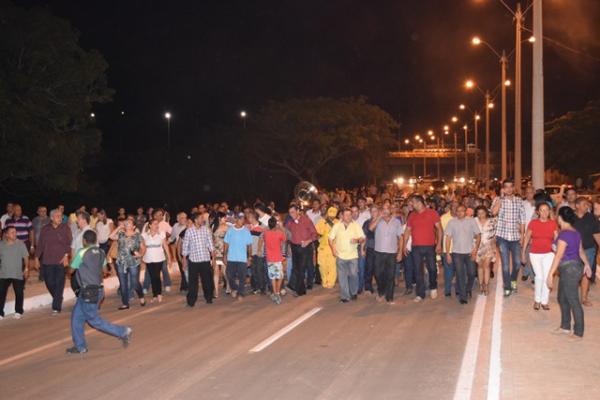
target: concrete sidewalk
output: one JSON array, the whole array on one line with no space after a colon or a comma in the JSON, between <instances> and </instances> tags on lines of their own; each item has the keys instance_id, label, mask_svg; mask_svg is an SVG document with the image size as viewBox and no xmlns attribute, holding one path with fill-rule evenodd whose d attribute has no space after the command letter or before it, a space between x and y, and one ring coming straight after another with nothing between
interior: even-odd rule
<instances>
[{"instance_id":1,"label":"concrete sidewalk","mask_svg":"<svg viewBox=\"0 0 600 400\"><path fill-rule=\"evenodd\" d=\"M600 370L600 289L597 284L592 286L590 297L593 307L584 307L585 331L583 341L573 342L565 336L556 336L550 332L560 325L560 310L556 299L557 287L551 292L550 311L534 311L533 306L534 296L532 283L519 282L519 293L504 300L503 311L501 364L502 362L501 387L501 399L541 399L545 400L562 399L600 399L600 385L598 385L598 374Z\"/></svg>"},{"instance_id":2,"label":"concrete sidewalk","mask_svg":"<svg viewBox=\"0 0 600 400\"><path fill-rule=\"evenodd\" d=\"M27 312L42 307L46 307L52 305L52 298L47 289L44 282L38 280L39 275L37 271L31 271L30 276L25 285L25 290L24 311ZM4 310L5 316L9 316L15 312L14 292L11 287L8 292L7 298ZM119 282L117 276L112 275L104 280L103 285L108 295L119 287ZM65 288L63 294L63 301L65 304L75 299L75 295L70 286L68 277L65 282ZM170 268L169 272L171 277L179 277L179 271L174 268ZM140 278L143 281L143 272ZM116 272L112 271L113 275Z\"/></svg>"}]
</instances>

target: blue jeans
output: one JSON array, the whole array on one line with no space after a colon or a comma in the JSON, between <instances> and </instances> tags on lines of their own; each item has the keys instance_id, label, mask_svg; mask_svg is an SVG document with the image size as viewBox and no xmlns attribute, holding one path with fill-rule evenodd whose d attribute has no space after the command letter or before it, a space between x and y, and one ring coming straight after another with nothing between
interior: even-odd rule
<instances>
[{"instance_id":1,"label":"blue jeans","mask_svg":"<svg viewBox=\"0 0 600 400\"><path fill-rule=\"evenodd\" d=\"M444 289L445 295L450 295L452 291L452 285L454 277L456 273L454 263L448 263L447 261L446 252L442 256L442 262L444 273ZM456 286L455 284L455 293L457 293Z\"/></svg>"},{"instance_id":2,"label":"blue jeans","mask_svg":"<svg viewBox=\"0 0 600 400\"><path fill-rule=\"evenodd\" d=\"M167 266L167 261L164 261L162 267L161 272L162 270L162 275L163 283L165 287L169 286L170 287L172 283L171 280L169 272ZM148 290L150 288L151 282L149 273L148 268L146 268L143 283L143 288L144 290Z\"/></svg>"},{"instance_id":3,"label":"blue jeans","mask_svg":"<svg viewBox=\"0 0 600 400\"><path fill-rule=\"evenodd\" d=\"M402 263L404 270L404 276L406 289L412 289L416 282L414 264L412 257L412 251L403 259Z\"/></svg>"},{"instance_id":4,"label":"blue jeans","mask_svg":"<svg viewBox=\"0 0 600 400\"><path fill-rule=\"evenodd\" d=\"M121 300L123 305L129 305L129 300L134 296L134 290L140 299L144 297L141 285L139 281L140 272L139 269L139 265L134 266L124 270L123 266L117 263L117 270L120 287Z\"/></svg>"},{"instance_id":5,"label":"blue jeans","mask_svg":"<svg viewBox=\"0 0 600 400\"><path fill-rule=\"evenodd\" d=\"M229 284L232 291L237 291L238 295L243 296L244 294L245 281L247 268L247 262L238 262L228 261L226 271ZM238 282L236 282L236 278Z\"/></svg>"},{"instance_id":6,"label":"blue jeans","mask_svg":"<svg viewBox=\"0 0 600 400\"><path fill-rule=\"evenodd\" d=\"M365 286L365 276L366 258L361 255L359 255L358 262L358 293L360 293L364 290Z\"/></svg>"},{"instance_id":7,"label":"blue jeans","mask_svg":"<svg viewBox=\"0 0 600 400\"><path fill-rule=\"evenodd\" d=\"M126 336L126 327L110 323L99 316L98 309L99 304L103 297L103 291L101 288L100 290L98 303L85 303L82 298L78 297L71 316L71 322L72 340L77 349L81 351L87 349L84 332L85 322L89 323L93 328L117 337L122 338Z\"/></svg>"},{"instance_id":8,"label":"blue jeans","mask_svg":"<svg viewBox=\"0 0 600 400\"><path fill-rule=\"evenodd\" d=\"M462 300L467 300L467 293L471 293L474 282L476 273L476 268L470 254L451 253L452 258L456 273L456 278L459 298Z\"/></svg>"},{"instance_id":9,"label":"blue jeans","mask_svg":"<svg viewBox=\"0 0 600 400\"><path fill-rule=\"evenodd\" d=\"M436 263L435 246L412 246L411 254L416 273L416 295L422 298L425 298L426 292L424 278L424 264L426 265L429 277L429 290L437 290L437 270Z\"/></svg>"},{"instance_id":10,"label":"blue jeans","mask_svg":"<svg viewBox=\"0 0 600 400\"><path fill-rule=\"evenodd\" d=\"M516 282L521 264L521 246L519 241L509 241L498 236L496 239L500 254L502 264L503 282L504 290L511 290L511 280ZM511 273L510 262L510 256L512 253L512 259L513 267Z\"/></svg>"},{"instance_id":11,"label":"blue jeans","mask_svg":"<svg viewBox=\"0 0 600 400\"><path fill-rule=\"evenodd\" d=\"M584 249L587 258L592 271L592 276L590 280L591 282L595 282L596 270L596 258L597 248L593 247L591 248Z\"/></svg>"},{"instance_id":12,"label":"blue jeans","mask_svg":"<svg viewBox=\"0 0 600 400\"><path fill-rule=\"evenodd\" d=\"M336 260L336 267L340 289L340 298L344 300L349 300L351 297L356 295L358 291L358 259L345 260L338 258Z\"/></svg>"}]
</instances>

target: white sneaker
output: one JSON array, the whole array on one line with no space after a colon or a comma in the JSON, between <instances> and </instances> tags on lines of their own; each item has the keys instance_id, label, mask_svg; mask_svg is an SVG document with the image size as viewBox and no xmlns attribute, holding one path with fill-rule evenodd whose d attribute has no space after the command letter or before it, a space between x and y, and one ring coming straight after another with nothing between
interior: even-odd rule
<instances>
[{"instance_id":1,"label":"white sneaker","mask_svg":"<svg viewBox=\"0 0 600 400\"><path fill-rule=\"evenodd\" d=\"M0 321L4 319L4 317L2 316L0 316Z\"/></svg>"},{"instance_id":2,"label":"white sneaker","mask_svg":"<svg viewBox=\"0 0 600 400\"><path fill-rule=\"evenodd\" d=\"M15 313L14 315L14 319L20 319L22 318L22 314L18 313Z\"/></svg>"},{"instance_id":3,"label":"white sneaker","mask_svg":"<svg viewBox=\"0 0 600 400\"><path fill-rule=\"evenodd\" d=\"M423 300L424 299L419 296L418 296L413 300L415 303L419 303L423 301Z\"/></svg>"},{"instance_id":4,"label":"white sneaker","mask_svg":"<svg viewBox=\"0 0 600 400\"><path fill-rule=\"evenodd\" d=\"M430 295L431 299L436 299L438 294L437 293L437 289L433 289L430 291Z\"/></svg>"},{"instance_id":5,"label":"white sneaker","mask_svg":"<svg viewBox=\"0 0 600 400\"><path fill-rule=\"evenodd\" d=\"M148 294L148 289L143 289L143 293L146 294Z\"/></svg>"},{"instance_id":6,"label":"white sneaker","mask_svg":"<svg viewBox=\"0 0 600 400\"><path fill-rule=\"evenodd\" d=\"M171 292L171 287L169 286L165 286L165 292Z\"/></svg>"}]
</instances>

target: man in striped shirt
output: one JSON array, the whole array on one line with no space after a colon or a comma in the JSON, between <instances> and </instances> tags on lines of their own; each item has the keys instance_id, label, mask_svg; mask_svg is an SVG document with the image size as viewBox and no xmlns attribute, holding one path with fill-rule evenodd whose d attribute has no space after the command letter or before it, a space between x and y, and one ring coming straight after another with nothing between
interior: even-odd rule
<instances>
[{"instance_id":1,"label":"man in striped shirt","mask_svg":"<svg viewBox=\"0 0 600 400\"><path fill-rule=\"evenodd\" d=\"M182 247L183 264L184 269L188 269L188 282L187 305L192 308L195 304L198 296L198 279L200 275L204 297L207 304L212 304L214 287L211 265L211 260L215 262L214 253L214 247L211 233L204 223L202 214L197 213L192 216L194 225L187 229L183 238Z\"/></svg>"},{"instance_id":2,"label":"man in striped shirt","mask_svg":"<svg viewBox=\"0 0 600 400\"><path fill-rule=\"evenodd\" d=\"M23 215L21 205L17 204L13 204L13 216L7 219L5 223L4 228L13 227L16 229L17 239L23 241L30 252L33 249L34 243L34 237L33 226L31 220L27 216Z\"/></svg>"}]
</instances>

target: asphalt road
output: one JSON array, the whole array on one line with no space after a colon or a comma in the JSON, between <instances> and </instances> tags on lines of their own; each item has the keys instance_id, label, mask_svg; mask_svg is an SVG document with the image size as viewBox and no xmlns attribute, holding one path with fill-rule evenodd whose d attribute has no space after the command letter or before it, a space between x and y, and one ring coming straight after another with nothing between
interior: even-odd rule
<instances>
[{"instance_id":1,"label":"asphalt road","mask_svg":"<svg viewBox=\"0 0 600 400\"><path fill-rule=\"evenodd\" d=\"M104 399L127 398L164 399L276 398L287 399L398 399L402 398L439 399L453 398L463 355L474 305L461 306L453 299L441 298L414 305L412 298L400 297L395 305L379 304L370 296L361 296L358 301L343 305L338 302L337 291L318 288L301 298L285 297L282 306L273 305L266 296L249 296L240 302L221 297L212 306L200 302L194 309L184 308L184 297L178 294L168 295L163 303L117 312L118 300L114 294L108 296L100 312L105 319L133 326L134 333L131 345L125 350L116 338L96 332L87 335L89 354L68 356L63 351L71 345L69 328L70 306L59 317L51 317L46 309L27 313L21 321L2 320L0 355L0 392L3 398L39 399ZM315 307L322 309L260 352L250 353L252 348Z\"/></svg>"}]
</instances>

